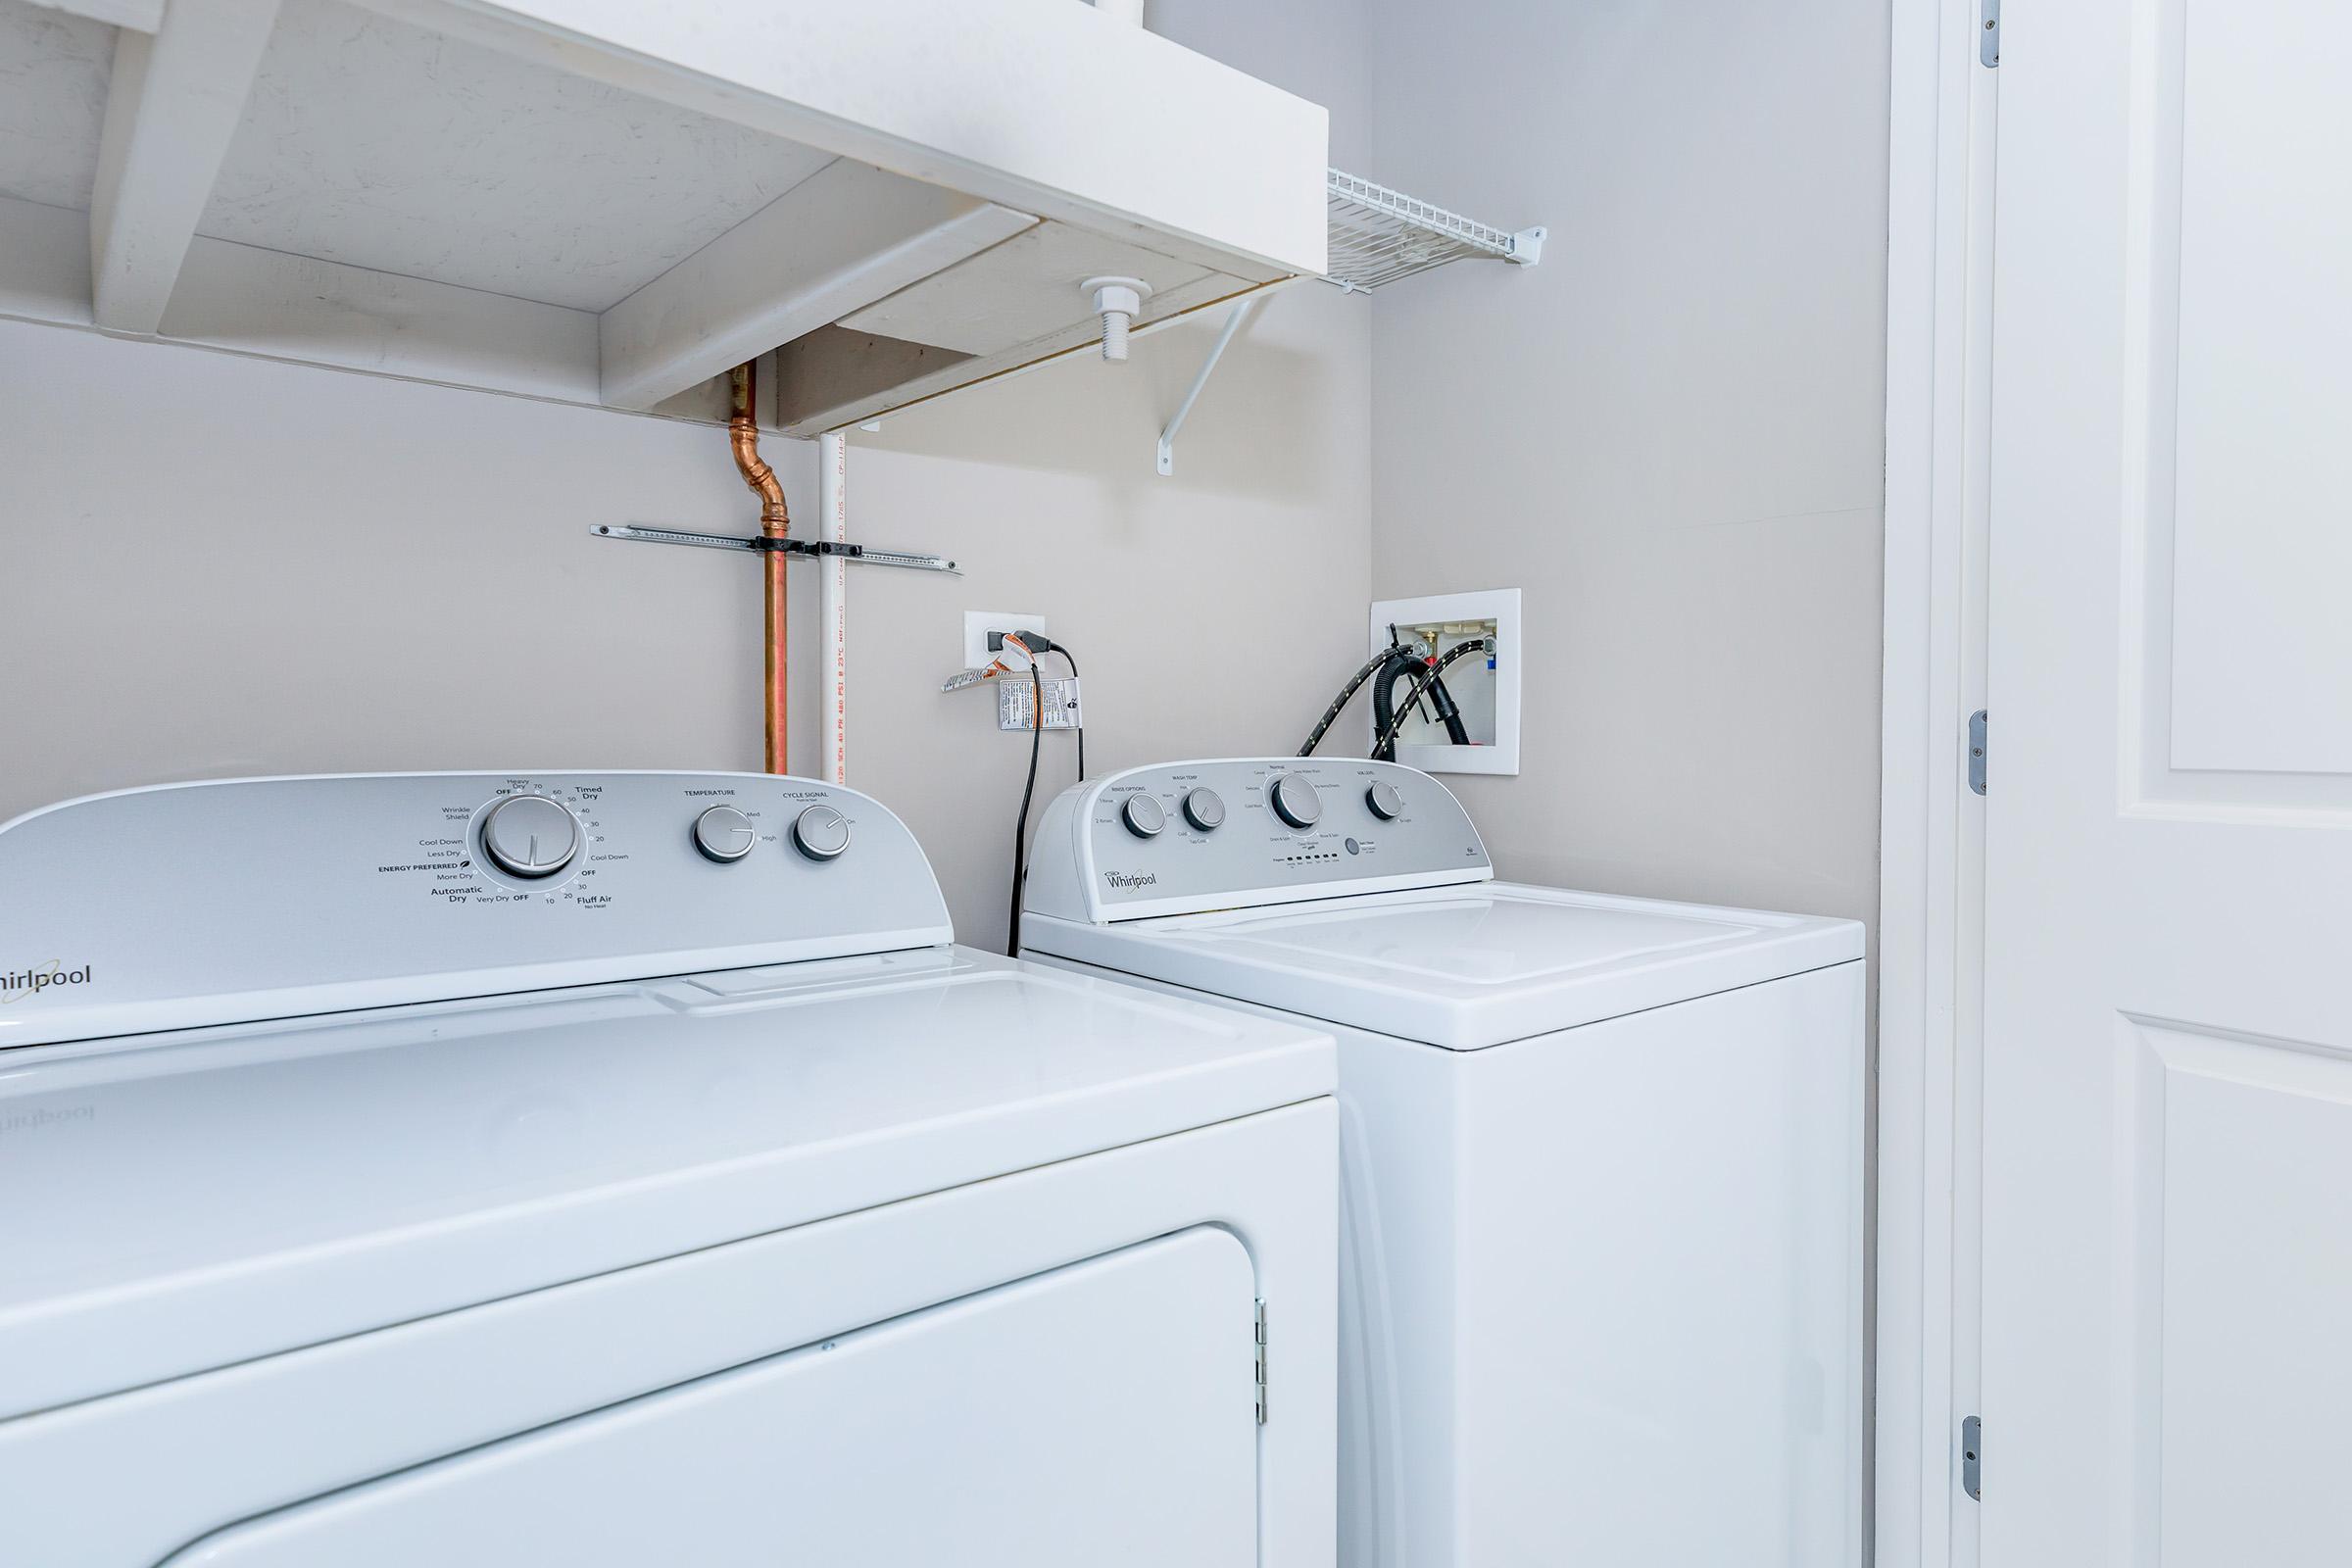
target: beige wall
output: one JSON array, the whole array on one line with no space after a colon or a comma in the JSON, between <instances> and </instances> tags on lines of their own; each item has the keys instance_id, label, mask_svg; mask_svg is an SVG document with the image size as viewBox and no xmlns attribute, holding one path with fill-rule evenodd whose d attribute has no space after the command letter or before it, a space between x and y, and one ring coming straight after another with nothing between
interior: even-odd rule
<instances>
[{"instance_id":1,"label":"beige wall","mask_svg":"<svg viewBox=\"0 0 2352 1568\"><path fill-rule=\"evenodd\" d=\"M1151 473L1152 440L1205 350L1211 324L1144 339L1130 367L1065 366L914 412L852 442L854 537L956 555L962 581L869 569L852 574L851 779L901 808L930 848L966 939L997 942L1024 742L994 730L985 694L939 697L967 607L1042 611L1085 662L1093 763L1291 749L1359 653L1370 595L1522 585L1531 621L1524 776L1458 781L1508 876L1870 916L1875 889L1885 14L1883 0L1833 0L1797 28L1768 9L1714 3L1434 6L1397 0L1154 0L1154 28L1332 107L1335 162L1487 218L1552 226L1541 268L1456 267L1364 301L1309 285L1276 299L1228 357L1188 427L1174 479ZM591 540L590 523L632 519L749 530L754 513L712 429L0 322L1 816L68 794L170 778L341 768L758 765L759 585L746 559ZM801 756L814 760L813 614L799 619ZM813 514L813 448L771 441L797 506ZM1070 776L1056 737L1045 785Z\"/></svg>"},{"instance_id":2,"label":"beige wall","mask_svg":"<svg viewBox=\"0 0 2352 1568\"><path fill-rule=\"evenodd\" d=\"M1654 0L1549 6L1373 0L1376 176L1494 222L1549 225L1549 244L1535 270L1460 265L1381 293L1375 307L1373 588L1382 596L1519 585L1528 618L1522 776L1457 781L1505 875L1533 881L1872 918L1876 915L1887 12L1885 0L1828 0L1801 13L1727 0Z\"/></svg>"},{"instance_id":3,"label":"beige wall","mask_svg":"<svg viewBox=\"0 0 2352 1568\"><path fill-rule=\"evenodd\" d=\"M537 766L756 768L760 762L760 589L749 558L592 540L591 523L634 520L751 532L757 513L713 429L0 321L0 818L68 795L169 779L301 771ZM1040 611L1084 661L1093 765L1295 746L1358 639L1368 572L1368 311L1319 287L1291 291L1236 345L1187 429L1177 477L1152 474L1154 434L1196 368L1211 328L1173 330L1138 343L1133 364L1059 367L906 416L852 442L853 538L956 555L965 578L854 569L851 593L851 781L898 808L930 850L965 940L1002 942L1011 824L1027 744L996 730L986 694L937 694L957 660L964 608ZM1352 0L1293 8L1270 28L1248 0L1161 0L1152 20L1172 37L1333 107L1339 141L1357 132L1364 74ZM805 577L796 632L799 755L815 765L813 578ZM770 440L796 508L815 514L813 445ZM1051 737L1040 797L1071 778L1067 744Z\"/></svg>"}]
</instances>

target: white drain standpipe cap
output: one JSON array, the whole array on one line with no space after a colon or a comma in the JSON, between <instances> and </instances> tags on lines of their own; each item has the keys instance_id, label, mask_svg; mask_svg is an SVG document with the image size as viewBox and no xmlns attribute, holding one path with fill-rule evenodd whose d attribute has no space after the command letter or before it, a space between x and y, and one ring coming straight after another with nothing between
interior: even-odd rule
<instances>
[{"instance_id":1,"label":"white drain standpipe cap","mask_svg":"<svg viewBox=\"0 0 2352 1568\"><path fill-rule=\"evenodd\" d=\"M1107 362L1125 362L1128 358L1128 339L1133 317L1140 312L1143 301L1152 290L1150 284L1141 279L1127 276L1101 276L1088 279L1079 286L1092 297L1093 307L1101 316L1102 323L1102 358Z\"/></svg>"}]
</instances>

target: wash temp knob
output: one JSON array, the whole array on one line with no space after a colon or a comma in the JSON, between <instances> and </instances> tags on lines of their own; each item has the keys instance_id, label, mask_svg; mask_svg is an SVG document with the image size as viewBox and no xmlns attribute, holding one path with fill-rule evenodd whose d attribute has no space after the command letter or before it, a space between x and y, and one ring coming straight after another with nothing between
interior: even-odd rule
<instances>
[{"instance_id":1,"label":"wash temp knob","mask_svg":"<svg viewBox=\"0 0 2352 1568\"><path fill-rule=\"evenodd\" d=\"M1269 795L1275 813L1293 829L1309 829L1319 821L1321 808L1319 799L1311 782L1300 776L1285 775L1272 783Z\"/></svg>"},{"instance_id":2,"label":"wash temp knob","mask_svg":"<svg viewBox=\"0 0 2352 1568\"><path fill-rule=\"evenodd\" d=\"M852 834L852 824L844 814L830 806L816 805L805 808L794 821L792 838L795 848L807 858L819 862L829 861L841 856L849 846Z\"/></svg>"},{"instance_id":3,"label":"wash temp knob","mask_svg":"<svg viewBox=\"0 0 2352 1568\"><path fill-rule=\"evenodd\" d=\"M1226 811L1224 801L1214 790L1204 787L1197 787L1188 792L1182 803L1183 815L1194 828L1204 833L1212 831L1224 823Z\"/></svg>"},{"instance_id":4,"label":"wash temp knob","mask_svg":"<svg viewBox=\"0 0 2352 1568\"><path fill-rule=\"evenodd\" d=\"M579 824L569 809L550 797L534 794L517 794L499 801L482 820L481 846L486 858L501 870L517 878L534 879L551 876L570 864L578 853L580 838Z\"/></svg>"}]
</instances>

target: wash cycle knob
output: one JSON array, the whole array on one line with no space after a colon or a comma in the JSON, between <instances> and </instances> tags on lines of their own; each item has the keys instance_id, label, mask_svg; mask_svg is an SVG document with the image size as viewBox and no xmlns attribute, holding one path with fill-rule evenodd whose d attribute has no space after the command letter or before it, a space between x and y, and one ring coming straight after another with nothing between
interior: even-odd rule
<instances>
[{"instance_id":1,"label":"wash cycle knob","mask_svg":"<svg viewBox=\"0 0 2352 1568\"><path fill-rule=\"evenodd\" d=\"M852 835L852 823L842 812L830 806L814 805L802 810L793 824L792 837L794 846L802 855L814 861L825 862L839 858L849 846Z\"/></svg>"},{"instance_id":2,"label":"wash cycle knob","mask_svg":"<svg viewBox=\"0 0 2352 1568\"><path fill-rule=\"evenodd\" d=\"M1273 808L1279 817L1294 829L1307 829L1319 822L1321 808L1319 799L1312 784L1305 778L1295 775L1286 775L1274 781L1269 793Z\"/></svg>"},{"instance_id":3,"label":"wash cycle knob","mask_svg":"<svg viewBox=\"0 0 2352 1568\"><path fill-rule=\"evenodd\" d=\"M581 843L578 819L561 803L543 795L519 794L505 798L492 808L481 825L481 847L492 863L507 874L523 879L543 878L564 870L576 858Z\"/></svg>"}]
</instances>

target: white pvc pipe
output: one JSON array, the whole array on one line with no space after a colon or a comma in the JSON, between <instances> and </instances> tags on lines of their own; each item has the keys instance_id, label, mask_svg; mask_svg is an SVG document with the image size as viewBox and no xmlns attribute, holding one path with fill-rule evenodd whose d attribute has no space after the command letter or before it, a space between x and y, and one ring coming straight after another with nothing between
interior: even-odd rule
<instances>
[{"instance_id":1,"label":"white pvc pipe","mask_svg":"<svg viewBox=\"0 0 2352 1568\"><path fill-rule=\"evenodd\" d=\"M819 621L826 694L824 746L828 755L827 775L833 783L846 785L846 559L835 555L821 561L819 580ZM848 538L846 504L846 437L836 430L819 435L819 537L846 545Z\"/></svg>"}]
</instances>

